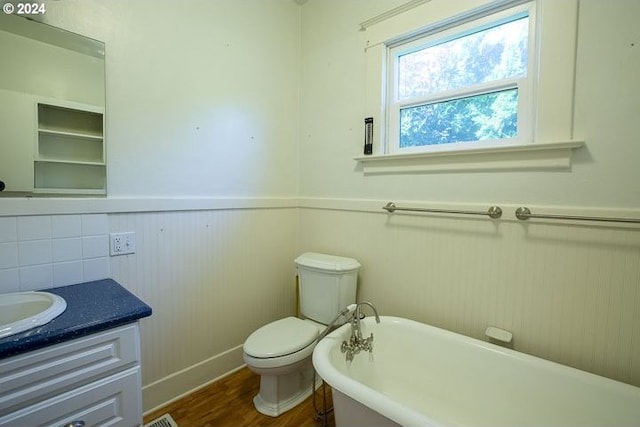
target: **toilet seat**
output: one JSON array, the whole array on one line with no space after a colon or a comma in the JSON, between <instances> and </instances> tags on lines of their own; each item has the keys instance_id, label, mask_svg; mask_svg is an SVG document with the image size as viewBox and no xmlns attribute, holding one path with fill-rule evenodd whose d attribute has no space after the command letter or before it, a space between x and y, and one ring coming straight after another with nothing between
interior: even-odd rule
<instances>
[{"instance_id":1,"label":"toilet seat","mask_svg":"<svg viewBox=\"0 0 640 427\"><path fill-rule=\"evenodd\" d=\"M283 366L300 361L312 353L319 331L315 323L294 317L288 317L268 324L258 329L249 336L243 346L245 361L253 366L262 368Z\"/></svg>"}]
</instances>

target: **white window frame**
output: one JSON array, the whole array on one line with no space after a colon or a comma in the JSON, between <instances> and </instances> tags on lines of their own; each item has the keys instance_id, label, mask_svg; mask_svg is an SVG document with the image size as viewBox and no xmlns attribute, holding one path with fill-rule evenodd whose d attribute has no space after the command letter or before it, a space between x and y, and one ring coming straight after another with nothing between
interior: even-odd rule
<instances>
[{"instance_id":1,"label":"white window frame","mask_svg":"<svg viewBox=\"0 0 640 427\"><path fill-rule=\"evenodd\" d=\"M386 87L387 132L385 136L385 153L414 153L452 151L472 147L489 147L528 143L532 142L533 102L533 88L536 80L537 68L536 64L537 52L535 26L535 3L529 3L491 14L487 16L465 17L463 22L453 22L450 28L442 30L425 29L423 34L400 40L386 46L388 62L385 72L387 76ZM521 78L505 79L412 99L398 100L397 90L398 86L398 57L426 47L432 46L488 28L528 16L529 22L527 75ZM459 99L513 88L518 89L517 137L495 140L483 140L456 142L434 145L400 148L400 112L403 108Z\"/></svg>"},{"instance_id":2,"label":"white window frame","mask_svg":"<svg viewBox=\"0 0 640 427\"><path fill-rule=\"evenodd\" d=\"M431 0L427 2L410 2L418 5L399 13L389 14L382 19L374 18L363 23L361 32L365 49L365 91L366 95L364 117L374 117L373 154L355 156L365 174L433 172L520 170L566 170L570 168L573 150L583 145L584 141L573 139L573 107L578 10L578 0L470 0L463 2L444 0ZM416 151L410 149L392 150L387 140L390 124L387 102L389 51L400 42L447 31L468 22L486 17L490 19L519 7L531 7L530 29L535 35L529 38L529 52L537 52L529 64L528 77L532 66L535 77L523 90L527 99L522 105L523 110L518 112L519 119L525 119L516 139L494 141L480 141L434 145L425 150Z\"/></svg>"}]
</instances>

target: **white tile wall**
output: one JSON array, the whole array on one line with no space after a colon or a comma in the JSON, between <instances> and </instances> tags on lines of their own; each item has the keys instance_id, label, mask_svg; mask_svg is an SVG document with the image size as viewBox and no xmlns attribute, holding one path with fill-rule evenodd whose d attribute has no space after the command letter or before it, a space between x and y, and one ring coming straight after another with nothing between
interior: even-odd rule
<instances>
[{"instance_id":1,"label":"white tile wall","mask_svg":"<svg viewBox=\"0 0 640 427\"><path fill-rule=\"evenodd\" d=\"M12 242L10 243L0 243L0 269L13 268L18 267L18 246L16 242Z\"/></svg>"},{"instance_id":2,"label":"white tile wall","mask_svg":"<svg viewBox=\"0 0 640 427\"><path fill-rule=\"evenodd\" d=\"M52 246L53 254L53 262L62 262L82 259L83 250L82 249L82 239L78 237L76 238L67 238L53 239Z\"/></svg>"},{"instance_id":3,"label":"white tile wall","mask_svg":"<svg viewBox=\"0 0 640 427\"><path fill-rule=\"evenodd\" d=\"M18 258L20 266L28 266L48 264L52 263L52 239L46 239L44 240L31 240L18 242Z\"/></svg>"},{"instance_id":4,"label":"white tile wall","mask_svg":"<svg viewBox=\"0 0 640 427\"><path fill-rule=\"evenodd\" d=\"M18 268L8 268L6 269L0 269L0 293L7 292L15 292L19 291L18 281L19 283Z\"/></svg>"},{"instance_id":5,"label":"white tile wall","mask_svg":"<svg viewBox=\"0 0 640 427\"><path fill-rule=\"evenodd\" d=\"M83 259L89 259L105 257L109 256L109 244L108 235L99 235L95 236L82 237L82 253Z\"/></svg>"},{"instance_id":6,"label":"white tile wall","mask_svg":"<svg viewBox=\"0 0 640 427\"><path fill-rule=\"evenodd\" d=\"M81 215L81 227L83 236L102 235L109 233L109 227L108 216L105 214L88 214L86 215Z\"/></svg>"},{"instance_id":7,"label":"white tile wall","mask_svg":"<svg viewBox=\"0 0 640 427\"><path fill-rule=\"evenodd\" d=\"M23 216L17 218L17 232L18 240L21 241L52 238L51 216Z\"/></svg>"},{"instance_id":8,"label":"white tile wall","mask_svg":"<svg viewBox=\"0 0 640 427\"><path fill-rule=\"evenodd\" d=\"M0 217L0 242L17 242L17 221L15 217Z\"/></svg>"},{"instance_id":9,"label":"white tile wall","mask_svg":"<svg viewBox=\"0 0 640 427\"><path fill-rule=\"evenodd\" d=\"M52 231L52 238L77 237L82 236L82 224L81 217L77 215L60 215L52 217L51 221Z\"/></svg>"},{"instance_id":10,"label":"white tile wall","mask_svg":"<svg viewBox=\"0 0 640 427\"><path fill-rule=\"evenodd\" d=\"M79 283L83 281L83 272L82 261L73 261L69 262L58 262L53 264L53 282L61 284L68 284Z\"/></svg>"},{"instance_id":11,"label":"white tile wall","mask_svg":"<svg viewBox=\"0 0 640 427\"><path fill-rule=\"evenodd\" d=\"M104 214L91 214L89 215L53 215L10 217L0 217L0 293L42 289L111 277L109 253L109 234L108 216Z\"/></svg>"}]
</instances>

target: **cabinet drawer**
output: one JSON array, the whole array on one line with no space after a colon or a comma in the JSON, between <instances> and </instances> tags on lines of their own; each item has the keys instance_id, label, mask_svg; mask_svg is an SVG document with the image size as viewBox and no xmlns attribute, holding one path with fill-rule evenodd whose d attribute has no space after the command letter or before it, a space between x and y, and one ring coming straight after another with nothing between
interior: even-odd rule
<instances>
[{"instance_id":1,"label":"cabinet drawer","mask_svg":"<svg viewBox=\"0 0 640 427\"><path fill-rule=\"evenodd\" d=\"M0 414L4 414L35 403L91 382L97 378L139 363L138 324L132 324L16 356L0 361Z\"/></svg>"},{"instance_id":2,"label":"cabinet drawer","mask_svg":"<svg viewBox=\"0 0 640 427\"><path fill-rule=\"evenodd\" d=\"M86 426L110 426L115 425L125 427L139 426L142 422L141 416L140 377L140 370L138 366L129 369L35 404L4 416L0 416L0 426L5 427L41 426L60 427L75 421L84 421Z\"/></svg>"}]
</instances>

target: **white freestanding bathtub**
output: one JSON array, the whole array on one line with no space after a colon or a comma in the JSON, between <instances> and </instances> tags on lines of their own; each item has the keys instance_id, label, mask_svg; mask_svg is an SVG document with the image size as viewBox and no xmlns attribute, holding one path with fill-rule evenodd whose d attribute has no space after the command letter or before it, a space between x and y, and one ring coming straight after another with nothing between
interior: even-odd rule
<instances>
[{"instance_id":1,"label":"white freestanding bathtub","mask_svg":"<svg viewBox=\"0 0 640 427\"><path fill-rule=\"evenodd\" d=\"M372 357L366 352L357 354L349 364L339 349L342 341L349 338L351 325L345 324L320 341L314 350L313 363L318 373L333 389L336 426L341 427L403 426L430 427L435 426L514 427L531 426L542 427L589 427L640 426L640 388L595 375L407 319L383 316L379 325L370 316L362 321L363 336L375 335Z\"/></svg>"}]
</instances>

